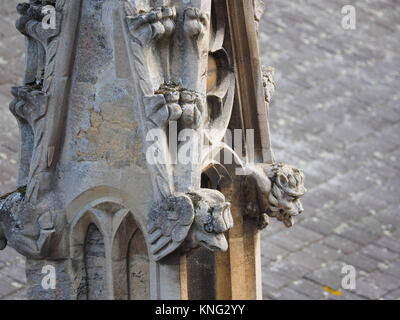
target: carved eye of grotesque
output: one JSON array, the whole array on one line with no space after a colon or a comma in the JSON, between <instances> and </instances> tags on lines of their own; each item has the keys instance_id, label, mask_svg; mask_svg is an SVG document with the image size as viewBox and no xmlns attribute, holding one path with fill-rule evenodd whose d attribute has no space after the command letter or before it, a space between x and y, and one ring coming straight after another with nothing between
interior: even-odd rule
<instances>
[{"instance_id":1,"label":"carved eye of grotesque","mask_svg":"<svg viewBox=\"0 0 400 320\"><path fill-rule=\"evenodd\" d=\"M212 233L214 230L213 224L211 223L207 223L206 225L205 223L204 230L208 233Z\"/></svg>"},{"instance_id":2,"label":"carved eye of grotesque","mask_svg":"<svg viewBox=\"0 0 400 320\"><path fill-rule=\"evenodd\" d=\"M205 224L204 225L204 230L208 233L212 233L214 230L213 220L214 218L214 212L215 208L210 208L209 211L209 216L208 216Z\"/></svg>"},{"instance_id":3,"label":"carved eye of grotesque","mask_svg":"<svg viewBox=\"0 0 400 320\"><path fill-rule=\"evenodd\" d=\"M288 182L288 180L286 176L282 174L279 174L278 177L279 184L282 186L287 186Z\"/></svg>"},{"instance_id":4,"label":"carved eye of grotesque","mask_svg":"<svg viewBox=\"0 0 400 320\"><path fill-rule=\"evenodd\" d=\"M223 204L210 208L208 212L209 214L207 218L204 223L204 230L208 233L214 233L212 232L219 233L224 232L231 228L233 224L232 218L230 210L230 203L224 202Z\"/></svg>"}]
</instances>

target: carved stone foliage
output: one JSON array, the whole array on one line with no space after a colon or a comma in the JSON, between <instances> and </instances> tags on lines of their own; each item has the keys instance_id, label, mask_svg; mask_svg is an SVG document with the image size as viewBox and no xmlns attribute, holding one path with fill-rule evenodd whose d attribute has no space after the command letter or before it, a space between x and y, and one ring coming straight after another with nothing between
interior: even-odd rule
<instances>
[{"instance_id":1,"label":"carved stone foliage","mask_svg":"<svg viewBox=\"0 0 400 320\"><path fill-rule=\"evenodd\" d=\"M22 3L17 6L17 10L20 16L16 24L17 29L26 37L26 47L27 55L24 82L22 86L12 88L12 94L14 98L10 105L10 110L17 118L20 130L20 154L19 173L17 181L19 189L15 192L0 199L0 206L0 238L4 233L9 244L26 256L37 258L49 255L48 243L51 236L55 232L53 220L54 212L52 207L56 206L56 200L50 200L53 196L52 191L53 179L64 126L65 96L68 80L65 70L69 70L72 45L73 41L69 35L65 37L61 54L59 54L61 39L62 27L64 23L65 6L79 7L79 1L73 4L63 0L30 0L30 3ZM55 28L43 28L44 7L51 6L55 8L56 16ZM66 34L74 29L71 27L63 33Z\"/></svg>"},{"instance_id":2,"label":"carved stone foliage","mask_svg":"<svg viewBox=\"0 0 400 320\"><path fill-rule=\"evenodd\" d=\"M52 167L55 153L56 146L49 144L49 139L52 135L51 128L46 128L49 100L54 83L56 63L56 56L59 46L59 36L62 20L62 11L66 0L36 1L31 0L30 4L24 3L18 5L17 9L21 16L16 23L18 29L27 39L27 53L28 59L24 86L13 88L12 92L15 98L9 107L22 126L29 124L33 138L33 144L30 151L31 157L29 168L21 171L30 173L25 179L19 178L27 184L27 201L36 201L40 195L41 190L49 190L49 178L48 169ZM42 23L44 15L41 9L48 5L56 6L56 29L44 29ZM27 148L23 145L30 140L25 136L21 141L23 150Z\"/></svg>"},{"instance_id":3,"label":"carved stone foliage","mask_svg":"<svg viewBox=\"0 0 400 320\"><path fill-rule=\"evenodd\" d=\"M52 215L49 211L39 214L30 214L35 212L35 208L30 204L25 201L25 196L26 188L22 187L17 191L0 199L0 248L3 250L7 242L24 255L33 258L41 258L50 254L51 246L51 237L55 232L55 228Z\"/></svg>"},{"instance_id":4,"label":"carved stone foliage","mask_svg":"<svg viewBox=\"0 0 400 320\"><path fill-rule=\"evenodd\" d=\"M257 33L258 31L259 23L263 14L264 14L265 6L264 2L261 0L253 0L254 10L255 14L254 18L255 18Z\"/></svg>"},{"instance_id":5,"label":"carved stone foliage","mask_svg":"<svg viewBox=\"0 0 400 320\"><path fill-rule=\"evenodd\" d=\"M263 66L262 70L263 76L263 83L265 94L265 99L268 104L271 102L273 94L274 94L275 90L274 73L274 69L271 67L267 66Z\"/></svg>"},{"instance_id":6,"label":"carved stone foliage","mask_svg":"<svg viewBox=\"0 0 400 320\"><path fill-rule=\"evenodd\" d=\"M202 152L203 140L207 139L216 144L222 140L229 122L232 110L234 91L234 82L233 73L224 70L223 66L228 64L227 56L222 47L225 31L224 23L211 23L211 0L193 2L197 5L188 6L179 1L128 1L123 2L126 15L126 27L129 33L130 61L133 72L136 76L138 103L142 113L142 128L144 137L151 135L154 128L163 135L158 136L157 157L149 167L152 173L155 190L155 204L149 216L148 226L150 251L155 260L160 260L183 244L187 238L186 248L201 245L213 250L227 250L227 244L223 233L232 227L232 218L224 197L219 191L214 190L200 189L200 182L203 169L209 165L207 156ZM178 163L174 164L169 161L172 157L170 146L177 145L178 153L185 144L166 136L174 121L178 130L191 129L199 138L193 142L192 150L196 150L187 164ZM211 62L222 71L216 78L215 82L208 86L206 75ZM212 136L208 135L206 129L217 131L217 135ZM204 219L208 221L206 229ZM221 218L224 223L217 223Z\"/></svg>"}]
</instances>

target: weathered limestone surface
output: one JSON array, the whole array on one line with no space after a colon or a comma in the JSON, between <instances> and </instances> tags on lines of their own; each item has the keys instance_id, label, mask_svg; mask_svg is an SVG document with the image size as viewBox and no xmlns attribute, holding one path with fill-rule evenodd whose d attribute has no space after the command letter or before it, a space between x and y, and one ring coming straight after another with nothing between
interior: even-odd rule
<instances>
[{"instance_id":1,"label":"weathered limestone surface","mask_svg":"<svg viewBox=\"0 0 400 320\"><path fill-rule=\"evenodd\" d=\"M388 176L395 179L399 146L385 143L389 140L396 142L399 130L397 114L398 109L395 74L399 49L394 26L398 20L396 5L391 1L372 2L358 1L354 3L363 22L355 32L345 32L340 25L340 6L335 2L324 2L323 7L320 0L296 1L270 0L260 26L263 63L275 66L278 90L273 100L272 121L272 134L276 156L302 166L305 170L309 192L304 200L307 213L288 235L283 225L271 224L262 236L263 255L264 297L277 299L300 298L312 299L327 298L333 299L366 296L393 299L399 298L399 290L387 285L390 278L395 285L400 274L399 253L396 246L399 242L398 192L391 187L396 184L389 179L379 186L377 182ZM0 137L0 194L14 190L17 169L18 130L16 120L8 110L8 105L12 98L9 88L21 81L23 70L23 37L14 28L16 0L0 1L0 56L7 62L0 67L1 132ZM24 264L22 258L10 246L0 253L0 299L24 298ZM359 276L364 286L353 293L343 292L339 298L323 290L321 286L339 287L341 279L337 261L347 260L355 256L357 261L373 262L374 269ZM352 135L344 134L339 137L329 128L300 139L312 128L334 122L338 114L346 116L345 127L360 128L362 118L374 132L365 127L355 142ZM377 237L365 237L363 244L349 239L352 233L340 234L333 230L343 222L338 216L342 217L359 231L359 236L374 233ZM370 208L348 211L348 207L357 207L356 200L360 196L368 207L377 191L385 192L385 202L375 201L373 210L379 214L367 213ZM340 178L340 186L356 193L357 197L344 202L340 192L326 192L326 188ZM330 96L315 86L304 86L305 79L315 84L322 76L326 79L320 85L329 88ZM335 160L335 171L316 170L326 163L327 158ZM355 75L363 82L362 87L343 96L343 88L355 88ZM320 201L332 203L330 210L314 208L312 204ZM368 169L370 175L377 175L376 183L366 184L364 172ZM305 153L294 152L288 145L305 150L314 150L311 158ZM306 260L315 262L304 270L298 263ZM299 108L308 111L296 113L297 121L293 124L293 112ZM345 166L354 168L348 172L340 169ZM378 76L371 82L370 73ZM368 188L356 188L357 184ZM318 64L316 70L311 62ZM371 116L371 111L380 111Z\"/></svg>"},{"instance_id":2,"label":"weathered limestone surface","mask_svg":"<svg viewBox=\"0 0 400 320\"><path fill-rule=\"evenodd\" d=\"M12 88L13 99L9 109L17 119L20 130L19 165L16 190L0 197L0 250L10 245L27 258L28 297L32 299L163 299L232 298L261 299L259 230L268 226L268 217L273 217L290 227L294 217L303 211L299 198L305 194L304 176L300 170L274 161L269 134L268 106L273 90L273 71L260 65L258 42L258 23L263 9L262 2L250 0L231 2L220 0L167 1L155 0L100 1L32 0L17 6L19 17L15 26L26 38L26 63L23 84ZM198 296L193 280L207 275L200 274L200 264L207 264L216 273L216 283ZM228 129L246 131L245 143L239 142L240 152L223 141ZM196 257L191 252L199 247L206 248L228 262L213 263L206 255ZM50 290L44 286L42 269L53 268L56 286ZM48 6L55 11L55 28L43 28L44 10ZM235 158L235 165L227 161L229 153ZM247 129L255 129L251 139L247 135Z\"/></svg>"}]
</instances>

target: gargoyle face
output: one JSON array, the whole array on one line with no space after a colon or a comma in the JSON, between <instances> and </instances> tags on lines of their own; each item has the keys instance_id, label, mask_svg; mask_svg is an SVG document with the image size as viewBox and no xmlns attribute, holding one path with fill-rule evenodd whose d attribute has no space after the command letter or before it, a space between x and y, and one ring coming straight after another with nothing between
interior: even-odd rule
<instances>
[{"instance_id":1,"label":"gargoyle face","mask_svg":"<svg viewBox=\"0 0 400 320\"><path fill-rule=\"evenodd\" d=\"M289 227L293 225L293 217L298 215L304 212L300 199L306 192L304 185L304 174L300 170L288 165L285 165L280 163L273 165L271 172L269 173L271 181L271 191L267 198L269 209L269 216L276 217L279 221L283 221L285 225Z\"/></svg>"},{"instance_id":2,"label":"gargoyle face","mask_svg":"<svg viewBox=\"0 0 400 320\"><path fill-rule=\"evenodd\" d=\"M195 211L195 219L186 241L187 245L191 248L197 247L200 245L212 251L221 251L225 252L228 248L228 244L226 239L224 233L233 227L233 220L230 209L230 203L226 202L223 194L216 190L207 189L203 189L189 194L193 202Z\"/></svg>"},{"instance_id":3,"label":"gargoyle face","mask_svg":"<svg viewBox=\"0 0 400 320\"><path fill-rule=\"evenodd\" d=\"M11 193L0 198L0 250L2 250L6 247L7 243L6 234L6 230L16 230L20 228L20 224L17 218L17 216L19 205L23 200L23 195L19 192L14 192L16 193Z\"/></svg>"},{"instance_id":4,"label":"gargoyle face","mask_svg":"<svg viewBox=\"0 0 400 320\"><path fill-rule=\"evenodd\" d=\"M284 223L286 227L291 227L294 223L293 217L303 213L303 208L300 199L306 192L304 185L304 175L302 171L292 166L281 163L275 163L271 164L259 164L253 167L248 167L249 175L245 177L244 191L246 204L246 212L248 216L258 219L258 225L261 230L268 225L268 217L273 217Z\"/></svg>"}]
</instances>

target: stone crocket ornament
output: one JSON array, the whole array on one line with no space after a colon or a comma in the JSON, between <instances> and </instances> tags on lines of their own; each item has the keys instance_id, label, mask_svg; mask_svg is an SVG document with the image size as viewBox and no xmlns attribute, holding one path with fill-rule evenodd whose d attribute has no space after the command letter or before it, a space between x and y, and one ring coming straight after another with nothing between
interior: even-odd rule
<instances>
[{"instance_id":1,"label":"stone crocket ornament","mask_svg":"<svg viewBox=\"0 0 400 320\"><path fill-rule=\"evenodd\" d=\"M147 7L136 1L124 1L124 8L126 16L125 23L130 36L128 52L131 58L131 66L136 76L138 96L142 98L143 108L142 130L146 133L159 132L158 143L149 166L156 188L156 201L148 216L147 227L149 251L154 261L159 261L182 246L183 251L202 246L214 251L227 251L228 244L223 233L232 228L233 222L229 207L223 194L216 190L200 188L200 180L203 163L197 163L196 151L201 154L201 138L192 144L192 157L185 163L179 162L174 165L168 162L171 156L171 145L176 143L178 151L185 145L179 141L173 141L167 134L172 121L176 123L179 130L190 130L191 134L203 137L207 117L205 105L206 89L207 55L209 43L214 41L209 39L210 19L209 15L210 1L198 2L198 7L174 6L172 1L165 1L161 6ZM182 51L169 45L172 37L176 43L187 46L187 50ZM232 92L232 88L220 90L223 98L227 91Z\"/></svg>"}]
</instances>

